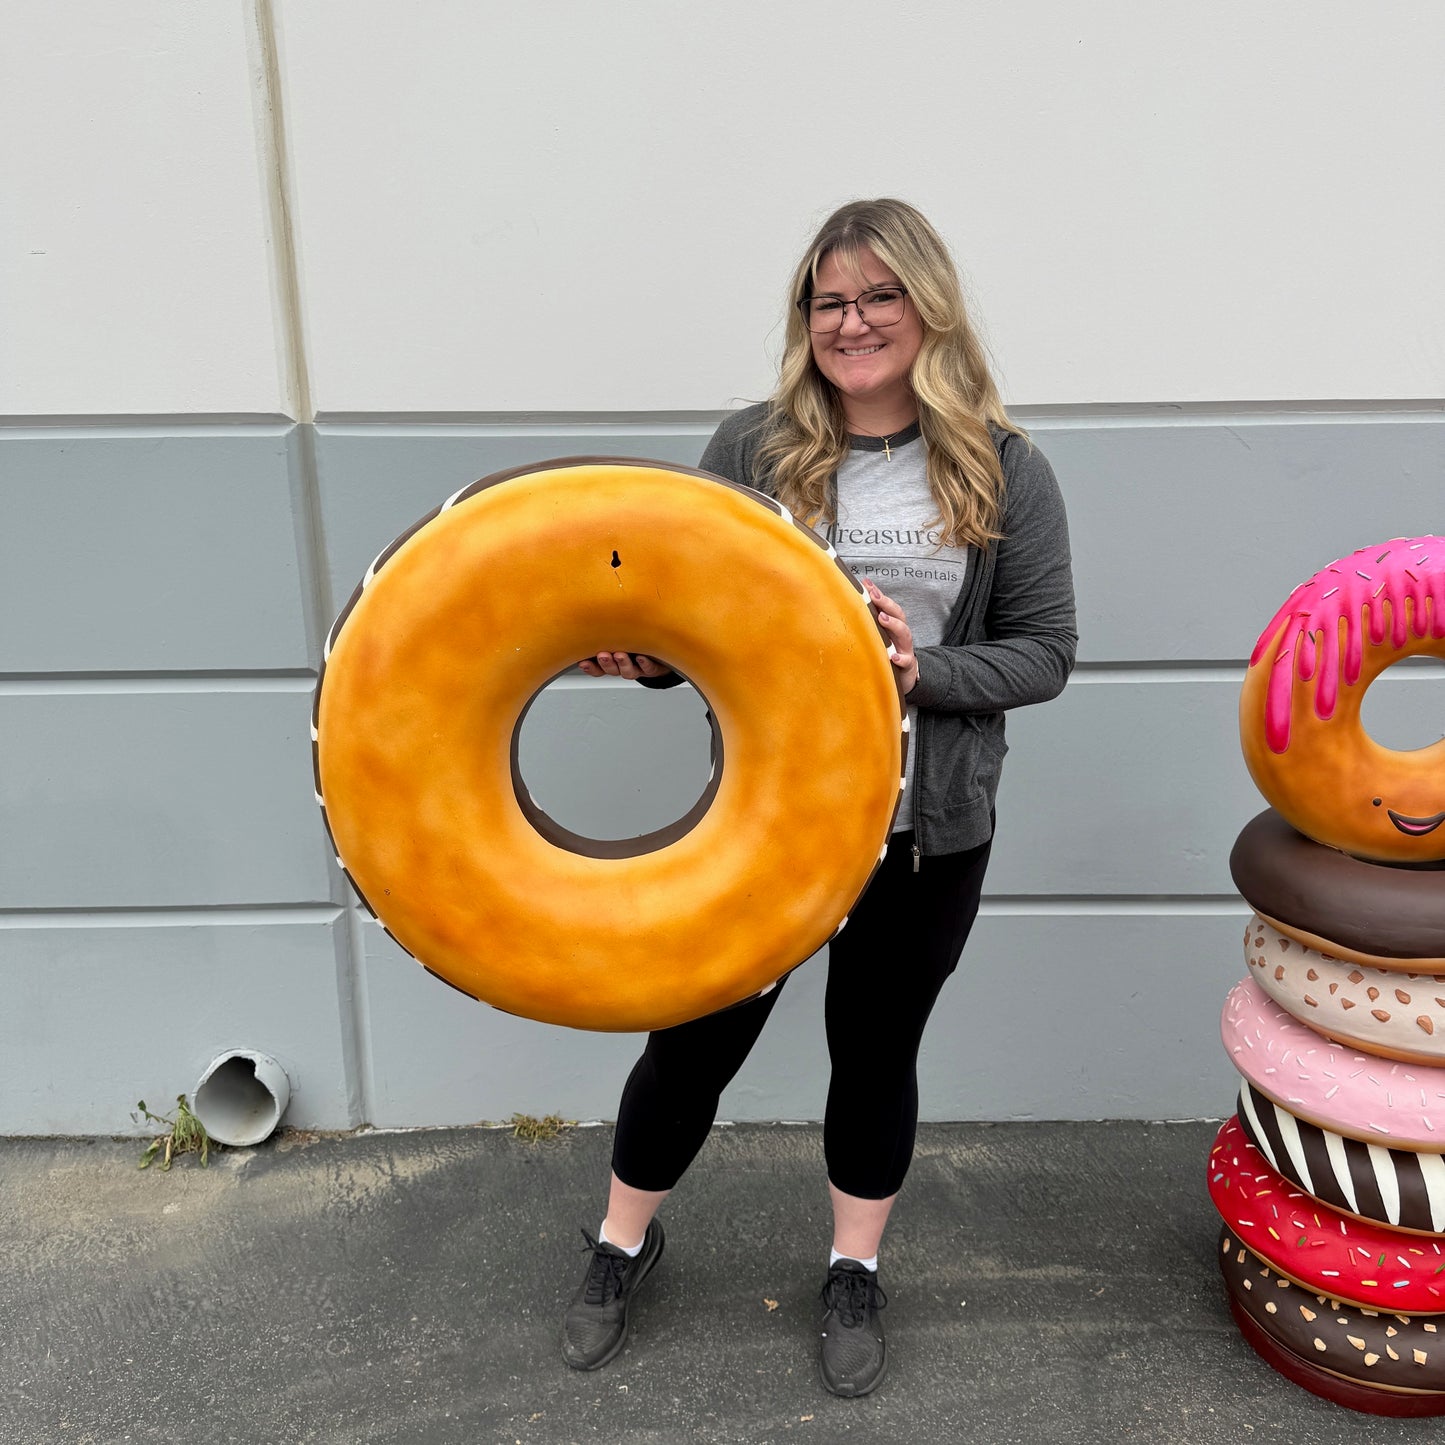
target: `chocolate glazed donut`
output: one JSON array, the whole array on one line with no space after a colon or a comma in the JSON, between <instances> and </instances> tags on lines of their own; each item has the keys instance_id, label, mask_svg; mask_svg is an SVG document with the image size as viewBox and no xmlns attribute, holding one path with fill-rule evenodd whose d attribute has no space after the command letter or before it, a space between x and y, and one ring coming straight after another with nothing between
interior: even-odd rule
<instances>
[{"instance_id":1,"label":"chocolate glazed donut","mask_svg":"<svg viewBox=\"0 0 1445 1445\"><path fill-rule=\"evenodd\" d=\"M1245 1134L1280 1174L1326 1204L1355 1216L1391 1225L1412 1233L1445 1235L1445 1159L1439 1154L1390 1149L1344 1137L1299 1119L1244 1081L1240 1090L1238 1115Z\"/></svg>"},{"instance_id":2,"label":"chocolate glazed donut","mask_svg":"<svg viewBox=\"0 0 1445 1445\"><path fill-rule=\"evenodd\" d=\"M1230 857L1230 872L1238 890L1259 914L1280 931L1328 955L1393 970L1445 975L1445 866L1438 864L1415 867L1370 863L1308 840L1270 808L1249 822L1239 835Z\"/></svg>"},{"instance_id":3,"label":"chocolate glazed donut","mask_svg":"<svg viewBox=\"0 0 1445 1445\"><path fill-rule=\"evenodd\" d=\"M1385 1414L1445 1414L1445 1319L1418 1317L1364 1310L1307 1290L1280 1275L1246 1247L1225 1226L1220 1235L1220 1263L1233 1311L1246 1317L1275 1346L1327 1378L1306 1386L1353 1408ZM1375 1405L1341 1397L1326 1387L1333 1377L1365 1384L1387 1397ZM1283 1368L1268 1352L1261 1351L1271 1364ZM1246 1338L1256 1345L1253 1334L1245 1329ZM1281 1369L1302 1384L1292 1370Z\"/></svg>"}]
</instances>

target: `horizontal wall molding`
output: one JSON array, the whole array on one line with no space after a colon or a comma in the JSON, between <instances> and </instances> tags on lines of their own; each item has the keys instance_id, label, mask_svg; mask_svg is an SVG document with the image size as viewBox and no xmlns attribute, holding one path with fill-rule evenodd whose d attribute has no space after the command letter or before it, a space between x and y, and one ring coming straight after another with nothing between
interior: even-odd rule
<instances>
[{"instance_id":1,"label":"horizontal wall molding","mask_svg":"<svg viewBox=\"0 0 1445 1445\"><path fill-rule=\"evenodd\" d=\"M144 673L108 672L104 673L0 674L0 695L20 696L70 694L207 693L305 693L313 690L316 682L316 672L300 669L247 672L211 672L207 671Z\"/></svg>"},{"instance_id":2,"label":"horizontal wall molding","mask_svg":"<svg viewBox=\"0 0 1445 1445\"><path fill-rule=\"evenodd\" d=\"M315 688L317 674L310 670L281 670L270 672L209 672L203 670L183 673L0 674L0 695L175 693L307 693ZM1122 663L1095 660L1078 663L1067 686L1155 684L1173 685L1200 682L1239 686L1247 666L1247 659L1221 661ZM635 683L619 677L593 678L574 669L556 676L547 686L564 690L630 691ZM1425 681L1445 681L1445 664L1422 658L1407 658L1392 667L1390 677L1407 675Z\"/></svg>"},{"instance_id":3,"label":"horizontal wall molding","mask_svg":"<svg viewBox=\"0 0 1445 1445\"><path fill-rule=\"evenodd\" d=\"M76 929L246 926L307 923L331 924L343 915L343 906L330 903L286 905L278 904L112 908L18 909L0 910L0 929Z\"/></svg>"},{"instance_id":4,"label":"horizontal wall molding","mask_svg":"<svg viewBox=\"0 0 1445 1445\"><path fill-rule=\"evenodd\" d=\"M1445 422L1445 398L1110 403L1062 405L1020 403L1010 407L1010 415L1030 428L1082 426L1257 425L1386 422L1405 420ZM423 412L409 411L317 412L314 425L329 431L389 429L404 434L414 428L430 434L447 429L484 434L540 431L561 435L574 428L579 435L644 428L666 434L710 433L730 409L699 411L648 410L592 412L585 411ZM0 438L49 437L65 431L124 434L228 433L258 429L283 432L302 424L286 414L242 412L191 414L0 415Z\"/></svg>"},{"instance_id":5,"label":"horizontal wall molding","mask_svg":"<svg viewBox=\"0 0 1445 1445\"><path fill-rule=\"evenodd\" d=\"M1185 424L1222 425L1236 419L1245 424L1277 423L1295 420L1356 422L1377 415L1386 419L1434 417L1445 422L1445 398L1365 400L1339 399L1260 401L1155 402L1052 405L1045 403L1011 405L1010 416L1029 425L1140 425ZM315 420L320 427L449 426L465 429L555 429L559 427L676 428L685 431L713 427L734 408L705 411L628 411L384 412L318 411ZM763 398L738 398L738 408Z\"/></svg>"},{"instance_id":6,"label":"horizontal wall molding","mask_svg":"<svg viewBox=\"0 0 1445 1445\"><path fill-rule=\"evenodd\" d=\"M1252 913L1252 907L1238 894L1166 895L1027 895L1017 894L991 895L985 886L980 910L981 915L1004 917L1184 916L1242 916ZM351 911L358 924L381 929L383 925L358 903L352 903Z\"/></svg>"},{"instance_id":7,"label":"horizontal wall molding","mask_svg":"<svg viewBox=\"0 0 1445 1445\"><path fill-rule=\"evenodd\" d=\"M334 434L365 434L380 427L394 434L407 435L411 428L430 434L451 431L468 434L509 434L539 431L554 435L587 435L640 430L675 435L708 435L732 409L702 412L619 411L615 412L479 412L475 413L355 412L318 413L316 427Z\"/></svg>"},{"instance_id":8,"label":"horizontal wall molding","mask_svg":"<svg viewBox=\"0 0 1445 1445\"><path fill-rule=\"evenodd\" d=\"M1252 913L1250 905L1238 894L1163 895L991 895L985 890L980 910L983 915L1006 917L1029 916L1212 916Z\"/></svg>"},{"instance_id":9,"label":"horizontal wall molding","mask_svg":"<svg viewBox=\"0 0 1445 1445\"><path fill-rule=\"evenodd\" d=\"M169 437L179 434L236 434L239 430L253 436L257 429L284 434L297 424L295 419L283 413L238 413L150 414L129 415L103 414L90 415L72 414L49 416L0 416L0 439L51 439L59 432L76 431L91 436L109 433L128 437L151 434Z\"/></svg>"},{"instance_id":10,"label":"horizontal wall molding","mask_svg":"<svg viewBox=\"0 0 1445 1445\"><path fill-rule=\"evenodd\" d=\"M1239 686L1248 665L1247 657L1238 660L1152 661L1123 664L1094 659L1079 662L1069 680L1069 685L1087 685L1097 683L1146 683L1221 682ZM1417 656L1402 659L1391 666L1389 677L1394 678L1406 674L1423 680L1445 680L1445 663Z\"/></svg>"}]
</instances>

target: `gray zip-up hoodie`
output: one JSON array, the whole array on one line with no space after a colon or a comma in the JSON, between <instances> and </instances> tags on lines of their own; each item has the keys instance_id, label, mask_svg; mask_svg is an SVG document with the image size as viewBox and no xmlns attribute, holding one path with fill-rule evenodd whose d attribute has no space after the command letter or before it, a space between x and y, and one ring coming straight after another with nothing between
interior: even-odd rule
<instances>
[{"instance_id":1,"label":"gray zip-up hoodie","mask_svg":"<svg viewBox=\"0 0 1445 1445\"><path fill-rule=\"evenodd\" d=\"M1057 483L1047 459L1024 438L993 429L1005 477L1004 537L972 556L962 592L952 608L941 645L918 649L919 680L907 699L918 707L914 746L914 856L959 852L979 845L991 836L993 807L1006 746L1003 710L1052 699L1061 692L1074 664L1077 635L1067 520ZM743 485L770 492L770 477L760 474L755 460L769 412L765 402L725 417L703 453L700 468Z\"/></svg>"}]
</instances>

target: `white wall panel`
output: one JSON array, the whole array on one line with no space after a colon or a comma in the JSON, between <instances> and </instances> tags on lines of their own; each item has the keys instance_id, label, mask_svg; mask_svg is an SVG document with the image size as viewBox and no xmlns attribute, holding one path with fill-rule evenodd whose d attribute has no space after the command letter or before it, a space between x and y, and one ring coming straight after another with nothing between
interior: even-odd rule
<instances>
[{"instance_id":1,"label":"white wall panel","mask_svg":"<svg viewBox=\"0 0 1445 1445\"><path fill-rule=\"evenodd\" d=\"M282 412L261 172L259 168L246 5L160 0L121 6L102 0L24 0L6 6L0 58L0 133L6 137L0 168L7 215L0 236L0 297L7 332L0 353L0 414L74 414Z\"/></svg>"},{"instance_id":2,"label":"white wall panel","mask_svg":"<svg viewBox=\"0 0 1445 1445\"><path fill-rule=\"evenodd\" d=\"M1029 403L1438 397L1445 393L1445 361L1434 322L1445 308L1445 190L1432 182L1445 146L1445 9L1411 0L1327 0L1311 5L1035 1L961 4L924 0L882 12L860 0L681 8L664 0L519 6L439 0L401 10L384 0L281 5L281 61L297 188L303 291L319 410L708 409L767 392L785 275L815 221L846 197L893 192L917 201L958 248L993 337L1012 400Z\"/></svg>"}]
</instances>

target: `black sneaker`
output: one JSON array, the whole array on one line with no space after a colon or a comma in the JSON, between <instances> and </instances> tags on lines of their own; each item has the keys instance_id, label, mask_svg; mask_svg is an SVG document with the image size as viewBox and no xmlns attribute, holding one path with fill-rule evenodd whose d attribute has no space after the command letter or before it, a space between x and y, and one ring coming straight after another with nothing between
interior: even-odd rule
<instances>
[{"instance_id":1,"label":"black sneaker","mask_svg":"<svg viewBox=\"0 0 1445 1445\"><path fill-rule=\"evenodd\" d=\"M823 1383L832 1394L847 1397L863 1396L875 1389L886 1373L886 1342L879 1312L886 1304L886 1297L878 1285L876 1272L851 1259L841 1259L831 1267L821 1293L826 1312L822 1324L820 1367Z\"/></svg>"},{"instance_id":2,"label":"black sneaker","mask_svg":"<svg viewBox=\"0 0 1445 1445\"><path fill-rule=\"evenodd\" d=\"M620 1352L626 1340L631 1298L663 1253L664 1237L660 1221L654 1219L647 1227L640 1251L634 1259L609 1243L600 1243L583 1229L583 1236L591 1253L588 1271L564 1317L563 1358L569 1366L581 1370L594 1370L606 1364Z\"/></svg>"}]
</instances>

